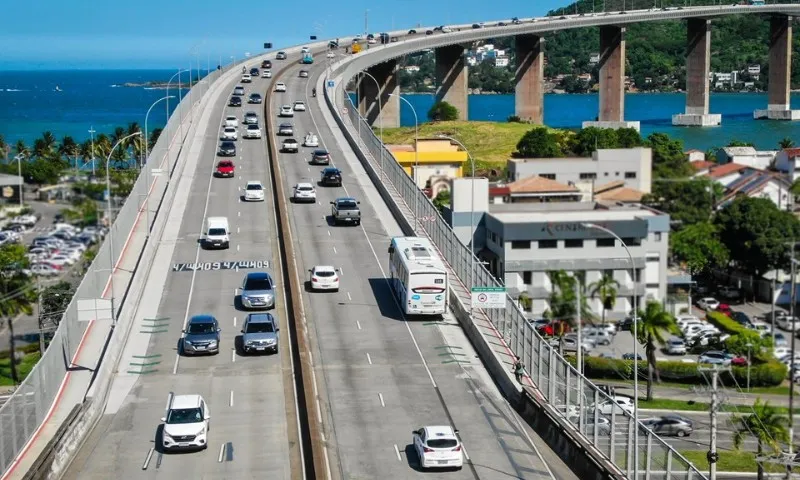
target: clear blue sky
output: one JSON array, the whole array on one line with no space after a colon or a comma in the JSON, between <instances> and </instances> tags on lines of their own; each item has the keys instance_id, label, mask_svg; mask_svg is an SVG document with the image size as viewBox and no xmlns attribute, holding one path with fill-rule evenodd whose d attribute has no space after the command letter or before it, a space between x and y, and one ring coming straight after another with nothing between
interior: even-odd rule
<instances>
[{"instance_id":1,"label":"clear blue sky","mask_svg":"<svg viewBox=\"0 0 800 480\"><path fill-rule=\"evenodd\" d=\"M493 4L480 0L441 1L407 0L360 2L350 7L348 2L313 0L243 0L228 2L217 0L141 0L125 3L90 0L24 0L12 2L3 9L3 27L0 37L0 70L66 68L172 68L186 64L193 58L192 51L199 52L202 68L209 58L213 67L221 60L227 62L233 54L240 58L247 52L254 54L263 51L263 42L271 42L277 47L302 43L315 33L321 38L353 35L364 31L365 9L369 8L368 19L371 32L422 25L457 23L540 15L551 9L568 4L570 0L508 1Z\"/></svg>"}]
</instances>

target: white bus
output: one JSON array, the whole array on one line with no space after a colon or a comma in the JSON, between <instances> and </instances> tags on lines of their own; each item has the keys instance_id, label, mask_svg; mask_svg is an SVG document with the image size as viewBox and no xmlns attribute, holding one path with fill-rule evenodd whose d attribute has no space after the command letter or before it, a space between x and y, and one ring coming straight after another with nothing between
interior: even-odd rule
<instances>
[{"instance_id":1,"label":"white bus","mask_svg":"<svg viewBox=\"0 0 800 480\"><path fill-rule=\"evenodd\" d=\"M438 253L429 240L425 238L413 237L393 237L389 249L391 278L390 283L406 314L415 315L442 315L447 312L448 302L448 272Z\"/></svg>"}]
</instances>

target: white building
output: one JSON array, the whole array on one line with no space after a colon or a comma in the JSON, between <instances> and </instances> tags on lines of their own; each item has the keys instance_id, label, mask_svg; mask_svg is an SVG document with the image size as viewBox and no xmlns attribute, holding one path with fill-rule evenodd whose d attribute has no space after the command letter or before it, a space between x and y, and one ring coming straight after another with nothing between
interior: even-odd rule
<instances>
[{"instance_id":1,"label":"white building","mask_svg":"<svg viewBox=\"0 0 800 480\"><path fill-rule=\"evenodd\" d=\"M497 57L494 59L494 63L495 67L507 67L509 63L509 61L508 57Z\"/></svg>"},{"instance_id":2,"label":"white building","mask_svg":"<svg viewBox=\"0 0 800 480\"><path fill-rule=\"evenodd\" d=\"M720 148L716 154L716 161L720 164L734 163L762 170L767 169L771 167L778 151L758 151L753 147L728 147Z\"/></svg>"},{"instance_id":3,"label":"white building","mask_svg":"<svg viewBox=\"0 0 800 480\"><path fill-rule=\"evenodd\" d=\"M701 161L705 161L705 152L697 149L691 149L685 152L684 152L689 162Z\"/></svg>"},{"instance_id":4,"label":"white building","mask_svg":"<svg viewBox=\"0 0 800 480\"><path fill-rule=\"evenodd\" d=\"M747 69L748 74L753 75L759 75L761 72L761 66L759 65L749 65Z\"/></svg>"},{"instance_id":5,"label":"white building","mask_svg":"<svg viewBox=\"0 0 800 480\"><path fill-rule=\"evenodd\" d=\"M775 169L788 175L792 182L796 181L800 176L800 148L787 148L789 149L784 149L777 153L774 164Z\"/></svg>"},{"instance_id":6,"label":"white building","mask_svg":"<svg viewBox=\"0 0 800 480\"><path fill-rule=\"evenodd\" d=\"M752 169L747 169L733 181L727 184L726 188L725 195L716 205L717 209L723 208L737 198L744 196L755 198L762 198L770 200L779 208L783 210L789 210L791 206L791 195L789 190L791 185L784 175L775 173Z\"/></svg>"}]
</instances>

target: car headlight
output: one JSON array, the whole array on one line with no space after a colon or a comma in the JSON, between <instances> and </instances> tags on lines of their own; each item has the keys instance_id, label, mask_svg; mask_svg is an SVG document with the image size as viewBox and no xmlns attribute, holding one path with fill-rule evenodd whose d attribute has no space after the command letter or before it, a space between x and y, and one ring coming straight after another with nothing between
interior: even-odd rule
<instances>
[{"instance_id":1,"label":"car headlight","mask_svg":"<svg viewBox=\"0 0 800 480\"><path fill-rule=\"evenodd\" d=\"M165 429L162 433L163 439L166 440L174 441L171 435L166 432L166 430Z\"/></svg>"},{"instance_id":2,"label":"car headlight","mask_svg":"<svg viewBox=\"0 0 800 480\"><path fill-rule=\"evenodd\" d=\"M219 341L213 340L210 343L209 341L209 346L212 347L213 347L217 346L218 342Z\"/></svg>"},{"instance_id":3,"label":"car headlight","mask_svg":"<svg viewBox=\"0 0 800 480\"><path fill-rule=\"evenodd\" d=\"M184 339L184 343L187 345L192 345L192 341L187 339Z\"/></svg>"},{"instance_id":4,"label":"car headlight","mask_svg":"<svg viewBox=\"0 0 800 480\"><path fill-rule=\"evenodd\" d=\"M267 340L267 344L271 345L277 342L276 341L274 338L271 338Z\"/></svg>"}]
</instances>

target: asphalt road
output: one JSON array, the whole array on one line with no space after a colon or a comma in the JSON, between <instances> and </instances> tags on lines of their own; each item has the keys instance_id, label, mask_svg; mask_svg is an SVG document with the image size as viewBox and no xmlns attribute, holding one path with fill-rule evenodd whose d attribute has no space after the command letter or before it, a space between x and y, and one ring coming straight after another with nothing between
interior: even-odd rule
<instances>
[{"instance_id":1,"label":"asphalt road","mask_svg":"<svg viewBox=\"0 0 800 480\"><path fill-rule=\"evenodd\" d=\"M281 299L273 313L281 322L281 351L279 355L243 356L233 348L246 313L236 307L234 292L248 270L176 271L170 269L158 312L158 318L169 318L167 331L151 336L147 355L160 355L156 372L141 375L119 410L114 415L105 415L77 456L65 477L69 479L148 478L297 478L298 472L290 472L288 426L296 423L293 417L287 423L292 387L284 383L284 373L290 371L286 322ZM241 117L250 109L262 113L259 105L245 105L239 109L225 106L239 76L208 108L213 109L202 146L193 145L192 149L202 148L172 260L173 264L201 262L270 261L268 270L277 281L282 277L275 267L276 235L271 192L267 191L267 202L240 203L241 192L247 180L259 180L270 189L267 154L264 140L237 140L236 178L226 179L212 178L219 133L226 113ZM212 415L208 450L182 454L160 454L159 422L170 394L202 394L208 403ZM199 313L210 313L216 316L222 328L220 354L206 357L177 357L182 327L187 317ZM229 250L210 251L199 249L199 234L208 216L227 216L231 227L231 246ZM246 97L252 92L263 93L271 79L258 79L245 85ZM142 466L150 447L157 449L147 469L143 471ZM185 171L182 181L192 174Z\"/></svg>"},{"instance_id":2,"label":"asphalt road","mask_svg":"<svg viewBox=\"0 0 800 480\"><path fill-rule=\"evenodd\" d=\"M291 226L297 249L298 271L306 272L315 265L332 265L340 269L341 287L338 293L305 293L303 298L317 354L317 378L321 380L323 410L333 434L329 439L332 467L343 479L422 478L411 444L411 431L424 425L449 424L448 414L459 431L471 464L459 472L444 473L441 478L575 478L570 470L513 412L500 395L455 320L448 315L440 325L404 318L385 280L388 259L386 250L391 237L402 234L360 165L348 163L323 118L316 98L311 97L311 89L326 66L324 60L312 66L294 66L283 79L289 91L275 94L271 111L276 116L281 105L305 100L309 111L294 113L295 138L301 141L306 132L318 133L321 147L329 149L334 165L343 171L343 188L317 187L317 204L290 204ZM294 184L304 181L316 182L323 167L309 166L311 148L302 148L298 154L279 154L287 195ZM358 227L332 226L329 203L339 196L355 196L361 203L363 224ZM458 363L447 353L448 345L462 354ZM300 68L312 71L309 79L297 78ZM275 118L276 125L285 120Z\"/></svg>"}]
</instances>

